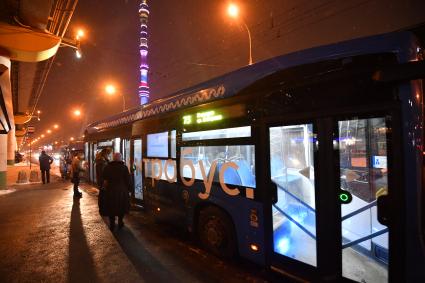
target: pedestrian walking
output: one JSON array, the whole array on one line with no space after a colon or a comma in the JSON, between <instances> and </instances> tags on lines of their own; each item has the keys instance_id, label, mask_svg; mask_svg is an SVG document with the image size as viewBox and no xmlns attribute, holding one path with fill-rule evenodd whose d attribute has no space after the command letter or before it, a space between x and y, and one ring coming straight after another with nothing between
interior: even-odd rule
<instances>
[{"instance_id":1,"label":"pedestrian walking","mask_svg":"<svg viewBox=\"0 0 425 283\"><path fill-rule=\"evenodd\" d=\"M118 226L120 230L124 225L123 219L124 215L128 213L130 204L129 193L131 184L129 171L127 166L123 163L121 153L114 153L113 157L113 161L106 166L103 172L104 187L106 195L105 202L106 215L109 216L110 230L113 231L115 227L115 217L118 217Z\"/></svg>"},{"instance_id":2,"label":"pedestrian walking","mask_svg":"<svg viewBox=\"0 0 425 283\"><path fill-rule=\"evenodd\" d=\"M47 155L45 151L42 151L39 157L39 164L41 173L42 181L43 184L51 182L50 181L50 166L53 162L53 158L51 156Z\"/></svg>"},{"instance_id":3,"label":"pedestrian walking","mask_svg":"<svg viewBox=\"0 0 425 283\"><path fill-rule=\"evenodd\" d=\"M109 163L109 159L108 157L110 153L110 150L105 148L100 151L96 156L95 162L96 176L96 182L99 190L98 201L99 212L101 216L106 216L105 204L105 200L106 196L104 187L103 186L103 172L105 168L108 164Z\"/></svg>"},{"instance_id":4,"label":"pedestrian walking","mask_svg":"<svg viewBox=\"0 0 425 283\"><path fill-rule=\"evenodd\" d=\"M72 183L75 185L73 186L74 192L74 197L82 197L82 193L78 190L78 188L80 181L80 172L83 171L84 171L81 165L81 158L80 154L78 154L74 156L74 157L71 164L71 169Z\"/></svg>"}]
</instances>

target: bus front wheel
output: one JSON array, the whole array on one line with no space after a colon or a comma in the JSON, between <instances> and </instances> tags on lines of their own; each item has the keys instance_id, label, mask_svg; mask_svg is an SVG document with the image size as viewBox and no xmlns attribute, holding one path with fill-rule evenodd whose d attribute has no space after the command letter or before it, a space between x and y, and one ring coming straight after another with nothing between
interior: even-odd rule
<instances>
[{"instance_id":1,"label":"bus front wheel","mask_svg":"<svg viewBox=\"0 0 425 283\"><path fill-rule=\"evenodd\" d=\"M219 257L230 258L236 255L236 239L232 221L226 213L217 207L209 206L200 212L198 224L198 233L200 241L203 247Z\"/></svg>"}]
</instances>

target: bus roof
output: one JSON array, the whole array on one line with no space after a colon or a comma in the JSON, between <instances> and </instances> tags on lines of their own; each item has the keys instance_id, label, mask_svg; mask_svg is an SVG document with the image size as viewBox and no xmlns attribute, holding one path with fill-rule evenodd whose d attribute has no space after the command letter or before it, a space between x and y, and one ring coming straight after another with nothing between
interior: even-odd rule
<instances>
[{"instance_id":1,"label":"bus roof","mask_svg":"<svg viewBox=\"0 0 425 283\"><path fill-rule=\"evenodd\" d=\"M167 97L156 100L148 104L143 105L109 117L93 123L87 126L86 134L93 134L130 123L159 114L178 110L223 98L233 96L260 79L279 71L292 67L328 60L345 58L365 54L392 53L396 53L400 63L406 62L414 58L416 50L411 48L416 46L416 40L411 32L394 32L385 34L356 39L308 49L276 57L239 69L177 92Z\"/></svg>"}]
</instances>

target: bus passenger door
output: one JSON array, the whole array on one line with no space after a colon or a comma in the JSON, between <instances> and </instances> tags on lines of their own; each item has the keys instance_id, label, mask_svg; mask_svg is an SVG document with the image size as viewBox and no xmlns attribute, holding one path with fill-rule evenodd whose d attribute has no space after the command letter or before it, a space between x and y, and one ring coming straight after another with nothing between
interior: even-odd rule
<instances>
[{"instance_id":1,"label":"bus passenger door","mask_svg":"<svg viewBox=\"0 0 425 283\"><path fill-rule=\"evenodd\" d=\"M388 192L392 192L389 184L393 184L394 177L389 166L393 159L390 150L397 152L392 148L390 119L386 116L371 118L336 119L329 117L316 120L310 123L284 124L273 124L268 126L270 186L271 222L269 226L271 244L270 247L272 269L314 280L341 281L341 277L356 282L388 282L389 253L394 257L394 250L390 253L388 219L386 208Z\"/></svg>"},{"instance_id":2,"label":"bus passenger door","mask_svg":"<svg viewBox=\"0 0 425 283\"><path fill-rule=\"evenodd\" d=\"M341 204L342 270L342 276L357 282L388 282L389 242L388 216L383 212L389 191L389 171L388 160L390 139L388 133L389 125L386 117L377 117L375 118L339 120L336 126L338 134L335 134L339 153L339 169L340 187L339 200Z\"/></svg>"},{"instance_id":3,"label":"bus passenger door","mask_svg":"<svg viewBox=\"0 0 425 283\"><path fill-rule=\"evenodd\" d=\"M283 265L291 269L300 269L314 271L317 265L316 216L315 159L316 134L312 123L301 124L269 127L270 175L273 189L272 204L272 245L274 261L283 262Z\"/></svg>"},{"instance_id":4,"label":"bus passenger door","mask_svg":"<svg viewBox=\"0 0 425 283\"><path fill-rule=\"evenodd\" d=\"M134 181L135 199L141 201L143 200L143 191L142 180L143 182L142 173L142 140L140 139L136 139L134 140L133 161L133 173Z\"/></svg>"}]
</instances>

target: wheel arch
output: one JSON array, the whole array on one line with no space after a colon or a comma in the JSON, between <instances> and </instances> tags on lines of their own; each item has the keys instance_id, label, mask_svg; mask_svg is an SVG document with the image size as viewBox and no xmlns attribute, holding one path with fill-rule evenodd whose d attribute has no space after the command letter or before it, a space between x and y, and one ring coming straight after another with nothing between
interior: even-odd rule
<instances>
[{"instance_id":1,"label":"wheel arch","mask_svg":"<svg viewBox=\"0 0 425 283\"><path fill-rule=\"evenodd\" d=\"M230 221L232 226L233 231L235 240L236 252L238 256L239 254L239 243L238 239L239 239L234 219L227 209L220 205L216 203L209 201L203 201L205 202L200 202L194 207L193 216L193 230L196 235L196 236L199 240L198 229L199 219L201 211L202 211L210 207L214 207L222 211L227 217Z\"/></svg>"}]
</instances>

